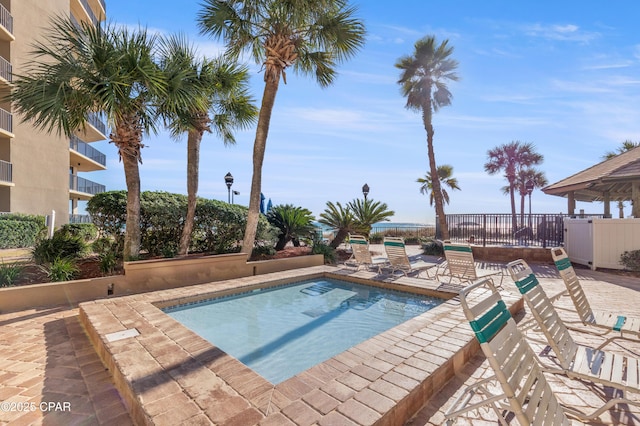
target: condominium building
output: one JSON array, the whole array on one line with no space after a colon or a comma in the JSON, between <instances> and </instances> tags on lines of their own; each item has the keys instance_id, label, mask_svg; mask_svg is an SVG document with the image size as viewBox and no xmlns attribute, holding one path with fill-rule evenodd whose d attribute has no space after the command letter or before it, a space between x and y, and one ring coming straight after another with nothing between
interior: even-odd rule
<instances>
[{"instance_id":1,"label":"condominium building","mask_svg":"<svg viewBox=\"0 0 640 426\"><path fill-rule=\"evenodd\" d=\"M85 128L79 130L70 138L36 129L31 122L22 120L20 116L13 112L11 104L0 100L0 212L6 212L47 215L55 211L56 225L67 223L71 215L77 212L78 202L89 199L97 193L105 191L105 186L88 179L90 172L106 169L106 156L90 145L94 142L105 140L107 131L103 122L96 116L92 116ZM12 82L12 75L19 75L27 62L34 42L42 40L54 17L69 16L78 26L82 22L96 24L105 19L106 11L104 0L0 0L0 99L9 92Z\"/></svg>"}]
</instances>

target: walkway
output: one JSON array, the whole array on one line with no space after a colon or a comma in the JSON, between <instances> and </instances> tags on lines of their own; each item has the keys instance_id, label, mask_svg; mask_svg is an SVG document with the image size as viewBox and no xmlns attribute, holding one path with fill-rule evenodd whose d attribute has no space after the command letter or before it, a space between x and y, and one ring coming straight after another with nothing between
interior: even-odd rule
<instances>
[{"instance_id":1,"label":"walkway","mask_svg":"<svg viewBox=\"0 0 640 426\"><path fill-rule=\"evenodd\" d=\"M55 425L85 424L108 425L127 425L132 423L120 396L116 390L109 372L104 368L80 324L76 306L55 308L0 314L0 423L14 425L32 424ZM579 274L588 297L594 308L616 306L622 311L640 316L640 279L580 269ZM463 374L450 381L443 391L436 395L408 424L415 426L443 424L443 413L460 391L462 386L488 374L488 367L482 356L478 355L466 367ZM601 400L601 394L609 395L611 390L553 376L551 380L553 388L563 402L578 408L596 406ZM605 413L598 422L591 424L640 425L640 412L635 408L622 407L622 409ZM536 271L548 294L560 293L563 286L553 267L536 266ZM495 414L482 411L460 420L457 424L496 425ZM592 336L572 333L579 342L595 345L602 340ZM628 347L640 356L640 343ZM507 291L516 292L511 282L504 285ZM570 299L564 298L559 302L570 308ZM562 315L571 315L563 310ZM539 353L543 347L536 347Z\"/></svg>"}]
</instances>

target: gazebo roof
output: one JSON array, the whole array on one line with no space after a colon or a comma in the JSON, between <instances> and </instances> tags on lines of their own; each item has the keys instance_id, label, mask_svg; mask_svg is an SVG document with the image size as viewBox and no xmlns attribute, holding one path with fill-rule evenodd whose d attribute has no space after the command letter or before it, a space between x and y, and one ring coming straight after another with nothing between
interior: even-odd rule
<instances>
[{"instance_id":1,"label":"gazebo roof","mask_svg":"<svg viewBox=\"0 0 640 426\"><path fill-rule=\"evenodd\" d=\"M632 181L640 181L640 146L597 164L542 189L545 194L567 197L570 192L574 192L574 199L578 201L603 201L605 192L609 193L610 200L615 201L630 200L632 195Z\"/></svg>"}]
</instances>

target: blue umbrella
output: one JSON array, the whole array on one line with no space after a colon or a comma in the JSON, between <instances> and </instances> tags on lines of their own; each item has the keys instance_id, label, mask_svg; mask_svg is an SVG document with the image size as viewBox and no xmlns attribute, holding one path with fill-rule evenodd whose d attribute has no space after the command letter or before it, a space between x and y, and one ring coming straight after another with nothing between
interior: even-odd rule
<instances>
[{"instance_id":1,"label":"blue umbrella","mask_svg":"<svg viewBox=\"0 0 640 426\"><path fill-rule=\"evenodd\" d=\"M272 209L272 202L270 198L269 198L266 209L267 213L268 212Z\"/></svg>"},{"instance_id":2,"label":"blue umbrella","mask_svg":"<svg viewBox=\"0 0 640 426\"><path fill-rule=\"evenodd\" d=\"M261 193L260 196L260 213L264 214L265 213L265 209L264 204L265 197L263 193Z\"/></svg>"}]
</instances>

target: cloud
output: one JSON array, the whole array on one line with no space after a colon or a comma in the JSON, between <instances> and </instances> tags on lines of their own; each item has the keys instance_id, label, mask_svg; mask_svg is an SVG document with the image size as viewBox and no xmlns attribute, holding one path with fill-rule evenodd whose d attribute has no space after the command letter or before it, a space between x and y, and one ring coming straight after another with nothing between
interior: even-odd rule
<instances>
[{"instance_id":1,"label":"cloud","mask_svg":"<svg viewBox=\"0 0 640 426\"><path fill-rule=\"evenodd\" d=\"M572 24L566 24L562 25L554 24L541 24L537 23L524 25L521 28L526 35L550 40L567 41L575 41L583 43L589 42L600 37L600 33L581 30L579 26Z\"/></svg>"}]
</instances>

